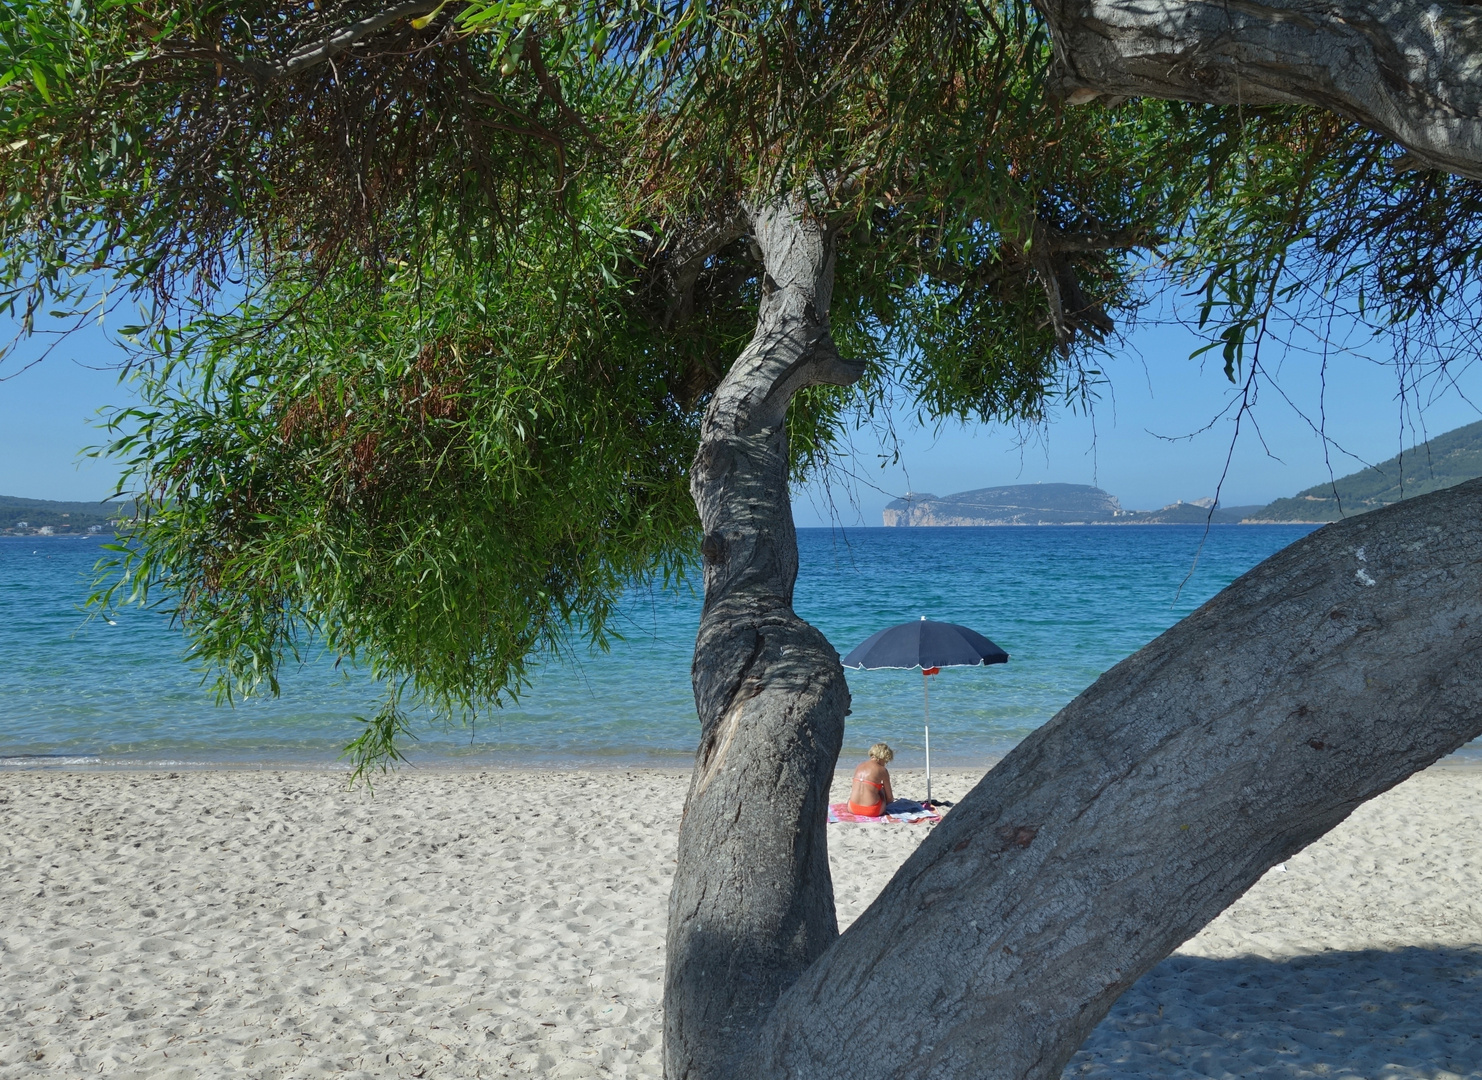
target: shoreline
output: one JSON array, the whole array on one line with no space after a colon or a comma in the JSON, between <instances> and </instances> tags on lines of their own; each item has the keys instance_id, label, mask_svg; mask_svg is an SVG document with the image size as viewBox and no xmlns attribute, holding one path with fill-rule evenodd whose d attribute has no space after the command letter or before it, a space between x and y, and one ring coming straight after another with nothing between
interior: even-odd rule
<instances>
[{"instance_id":1,"label":"shoreline","mask_svg":"<svg viewBox=\"0 0 1482 1080\"><path fill-rule=\"evenodd\" d=\"M281 760L227 761L164 759L107 759L94 755L0 754L0 775L90 773L150 774L163 772L252 774L263 773L301 773L349 776L353 767L338 761L285 761ZM605 762L588 760L566 761L537 757L479 761L445 757L400 763L384 773L376 769L369 774L372 782L403 776L449 773L549 774L554 773L588 773L601 774L647 772L688 776L694 768L690 760L672 763L628 760ZM1440 759L1420 772L1435 770L1482 771L1482 738ZM973 772L981 777L1007 754L979 758L950 758L933 762L933 774ZM921 765L913 761L892 769L892 773L925 774ZM847 747L841 762L849 756Z\"/></svg>"},{"instance_id":2,"label":"shoreline","mask_svg":"<svg viewBox=\"0 0 1482 1080\"><path fill-rule=\"evenodd\" d=\"M1193 521L1176 522L1170 521L1146 521L1113 519L1096 521L1052 522L979 521L941 522L868 526L848 526L853 529L874 528L885 530L922 529L1005 528L1046 528L1159 527L1209 529L1242 526L1318 526L1335 523L1335 521L1304 521L1248 520L1211 522Z\"/></svg>"},{"instance_id":3,"label":"shoreline","mask_svg":"<svg viewBox=\"0 0 1482 1080\"><path fill-rule=\"evenodd\" d=\"M56 774L131 773L143 774L170 771L185 773L266 773L285 772L333 775L347 775L353 771L349 764L330 761L194 761L167 759L104 759L89 755L0 755L0 775L38 773ZM378 769L371 771L372 777L437 773L518 773L651 771L661 773L690 773L691 764L561 762L541 759L488 762L464 762L454 758L440 758L435 760L402 762L384 774Z\"/></svg>"}]
</instances>

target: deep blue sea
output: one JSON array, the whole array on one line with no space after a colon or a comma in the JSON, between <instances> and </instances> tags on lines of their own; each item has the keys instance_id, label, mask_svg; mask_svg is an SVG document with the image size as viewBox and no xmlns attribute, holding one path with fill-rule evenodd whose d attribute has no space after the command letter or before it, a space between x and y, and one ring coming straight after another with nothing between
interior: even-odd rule
<instances>
[{"instance_id":1,"label":"deep blue sea","mask_svg":"<svg viewBox=\"0 0 1482 1080\"><path fill-rule=\"evenodd\" d=\"M923 616L972 626L1012 654L1008 665L945 670L931 682L933 765L978 764L1007 751L1099 676L1257 563L1310 531L1310 526L1214 526L1093 527L801 529L796 609L844 653L877 629ZM2 537L0 541L0 764L329 764L361 728L355 717L374 713L381 695L375 686L322 660L285 673L282 697L219 707L186 657L187 642L161 613L126 608L111 625L82 611L102 539ZM517 706L492 711L469 728L422 723L409 753L413 762L481 765L689 765L698 738L688 671L700 603L698 594L634 591L621 614L624 640L610 651L541 667ZM847 755L883 739L896 748L901 766L918 767L922 759L922 678L918 672L883 670L848 674L854 702L846 737Z\"/></svg>"}]
</instances>

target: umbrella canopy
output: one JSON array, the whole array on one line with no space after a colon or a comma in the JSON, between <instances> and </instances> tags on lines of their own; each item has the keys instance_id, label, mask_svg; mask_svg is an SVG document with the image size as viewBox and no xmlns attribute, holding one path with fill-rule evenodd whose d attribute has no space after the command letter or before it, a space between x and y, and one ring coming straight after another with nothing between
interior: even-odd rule
<instances>
[{"instance_id":1,"label":"umbrella canopy","mask_svg":"<svg viewBox=\"0 0 1482 1080\"><path fill-rule=\"evenodd\" d=\"M927 620L923 615L919 621L900 624L877 632L849 653L842 661L843 666L857 669L918 668L922 671L926 762L926 805L932 805L928 678L946 666L978 666L1008 662L1009 655L987 638L964 626Z\"/></svg>"},{"instance_id":2,"label":"umbrella canopy","mask_svg":"<svg viewBox=\"0 0 1482 1080\"><path fill-rule=\"evenodd\" d=\"M869 669L884 668L920 668L924 670L948 666L974 666L1008 662L1009 655L987 638L964 626L928 620L923 616L919 621L904 623L877 632L849 653L842 662L845 667Z\"/></svg>"}]
</instances>

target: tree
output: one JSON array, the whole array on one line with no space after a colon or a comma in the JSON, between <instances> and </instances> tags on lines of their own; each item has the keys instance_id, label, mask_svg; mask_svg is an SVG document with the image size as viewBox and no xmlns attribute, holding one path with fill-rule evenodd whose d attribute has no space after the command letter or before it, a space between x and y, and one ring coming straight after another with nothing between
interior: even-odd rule
<instances>
[{"instance_id":1,"label":"tree","mask_svg":"<svg viewBox=\"0 0 1482 1080\"><path fill-rule=\"evenodd\" d=\"M1072 101L1085 102L1102 95L1170 98L1233 105L1305 104L1335 111L1407 147L1407 165L1441 169L1472 178L1482 177L1482 92L1472 60L1482 43L1482 28L1466 3L1434 3L1421 12L1411 5L1373 0L1293 0L1229 5L1211 0L1153 5L1116 0L1038 0L1054 32L1059 87Z\"/></svg>"},{"instance_id":2,"label":"tree","mask_svg":"<svg viewBox=\"0 0 1482 1080\"><path fill-rule=\"evenodd\" d=\"M150 305L139 327L143 405L116 419L146 516L103 597L163 595L229 693L256 689L310 640L372 666L389 695L357 747L366 763L395 753L407 693L454 713L518 691L526 659L605 637L609 607L632 579L685 573L698 552L706 595L693 672L702 733L670 910L665 1067L673 1078L843 1073L861 1053L903 1075L1053 1075L1118 993L1276 861L1340 820L1348 809L1482 730L1473 703L1470 542L1439 527L1477 499L1472 487L1362 518L1286 552L1107 676L990 774L847 935L836 934L822 811L849 703L837 655L790 607L797 562L787 483L828 457L841 426L907 389L924 415L1034 420L1055 394L1089 394L1095 342L1135 309L1139 252L1156 247L1173 272L1202 287L1234 374L1301 256L1321 270L1373 249L1363 275L1395 314L1442 312L1471 267L1464 257L1418 278L1425 238L1448 229L1443 185L1391 182L1392 146L1355 126L1281 109L1239 111L1146 102L1063 113L1043 97L1044 28L1023 6L763 4L747 9L505 4L14 6L4 16L4 281L24 314L81 298L78 274L107 274ZM892 1022L832 1004L877 995L931 964L944 997ZM1354 685L1351 672L1378 655L1377 624L1415 656L1380 696ZM1386 226L1397 208L1424 209L1419 225ZM1425 707L1401 733L1394 711ZM1263 661L1237 646L1260 632ZM1323 216L1336 191L1352 213ZM1221 814L1243 825L1214 840Z\"/></svg>"}]
</instances>

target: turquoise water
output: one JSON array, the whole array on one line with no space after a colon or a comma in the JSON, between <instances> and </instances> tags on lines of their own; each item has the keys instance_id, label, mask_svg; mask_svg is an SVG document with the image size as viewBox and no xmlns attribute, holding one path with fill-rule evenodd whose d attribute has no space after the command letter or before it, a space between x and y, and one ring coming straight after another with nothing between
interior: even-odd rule
<instances>
[{"instance_id":1,"label":"turquoise water","mask_svg":"<svg viewBox=\"0 0 1482 1080\"><path fill-rule=\"evenodd\" d=\"M1215 526L1207 536L1201 526L801 530L797 611L821 628L842 654L879 628L921 616L965 624L986 635L1012 654L1007 666L945 670L931 682L933 764L976 764L1005 752L1109 668L1266 557L1310 531L1308 526ZM380 694L373 685L322 662L286 673L282 698L218 707L185 657L185 641L158 613L125 609L112 626L81 611L101 542L95 538L0 538L0 760L7 764L216 763L324 764L360 731L354 716L374 713ZM621 614L626 640L607 655L586 655L540 669L520 703L479 719L472 729L422 723L410 755L415 762L454 759L469 764L688 764L698 738L688 671L700 600L690 593L635 592ZM880 740L891 742L906 768L922 762L922 677L914 671L849 672L854 703L846 738L849 754ZM1179 592L1198 552L1198 566Z\"/></svg>"}]
</instances>

